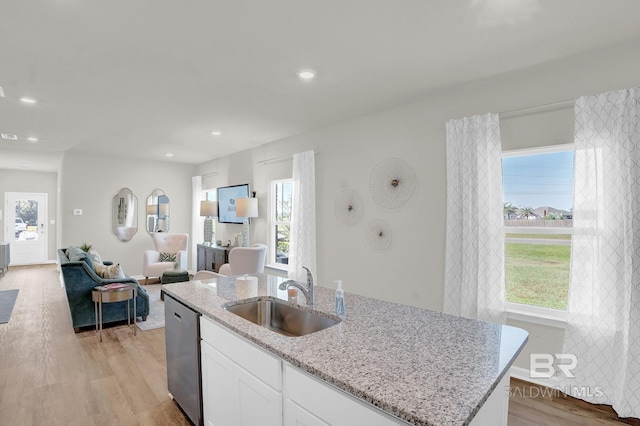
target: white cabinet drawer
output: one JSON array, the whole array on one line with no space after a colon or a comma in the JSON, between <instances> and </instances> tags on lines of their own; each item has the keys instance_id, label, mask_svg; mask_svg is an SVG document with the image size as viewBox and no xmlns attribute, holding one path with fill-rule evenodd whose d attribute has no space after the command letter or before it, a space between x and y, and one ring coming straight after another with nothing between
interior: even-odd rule
<instances>
[{"instance_id":1,"label":"white cabinet drawer","mask_svg":"<svg viewBox=\"0 0 640 426\"><path fill-rule=\"evenodd\" d=\"M235 363L277 391L281 391L282 387L281 378L281 360L269 354L262 349L245 339L205 316L201 316L201 338Z\"/></svg>"},{"instance_id":2,"label":"white cabinet drawer","mask_svg":"<svg viewBox=\"0 0 640 426\"><path fill-rule=\"evenodd\" d=\"M347 426L358 425L377 426L406 425L406 423L356 399L352 396L301 371L285 362L284 367L284 397L287 402L285 409L286 426L298 425L300 420L294 418L299 414L297 409L295 414L287 411L293 408L288 402L293 402L311 415L307 420L309 424L319 424L326 423L333 426ZM296 422L290 422L293 418ZM317 420L315 423L311 419Z\"/></svg>"}]
</instances>

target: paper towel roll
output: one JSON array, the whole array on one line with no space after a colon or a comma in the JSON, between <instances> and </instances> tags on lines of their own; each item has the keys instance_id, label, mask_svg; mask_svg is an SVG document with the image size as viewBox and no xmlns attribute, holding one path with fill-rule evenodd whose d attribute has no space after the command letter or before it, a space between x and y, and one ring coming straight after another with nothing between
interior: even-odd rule
<instances>
[{"instance_id":1,"label":"paper towel roll","mask_svg":"<svg viewBox=\"0 0 640 426\"><path fill-rule=\"evenodd\" d=\"M236 280L236 296L240 299L250 298L258 296L258 277L246 275L245 276L237 277Z\"/></svg>"}]
</instances>

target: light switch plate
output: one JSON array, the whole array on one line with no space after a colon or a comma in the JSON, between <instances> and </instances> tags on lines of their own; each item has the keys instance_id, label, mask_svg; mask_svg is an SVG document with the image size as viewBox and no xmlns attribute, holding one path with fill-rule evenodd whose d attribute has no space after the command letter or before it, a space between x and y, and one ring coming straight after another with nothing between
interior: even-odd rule
<instances>
[{"instance_id":1,"label":"light switch plate","mask_svg":"<svg viewBox=\"0 0 640 426\"><path fill-rule=\"evenodd\" d=\"M81 216L83 213L82 209L74 209L73 212L74 215L77 216Z\"/></svg>"}]
</instances>

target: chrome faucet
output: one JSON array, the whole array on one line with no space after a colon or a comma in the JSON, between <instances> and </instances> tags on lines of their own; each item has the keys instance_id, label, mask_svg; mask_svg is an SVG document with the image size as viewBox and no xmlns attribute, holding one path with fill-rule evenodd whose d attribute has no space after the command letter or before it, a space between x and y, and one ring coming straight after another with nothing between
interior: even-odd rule
<instances>
[{"instance_id":1,"label":"chrome faucet","mask_svg":"<svg viewBox=\"0 0 640 426\"><path fill-rule=\"evenodd\" d=\"M314 285L313 276L310 270L306 267L302 266L307 272L307 287L303 286L305 285L293 280L288 280L280 284L279 287L280 290L285 290L292 286L297 288L302 292L306 299L307 305L312 306L314 305Z\"/></svg>"}]
</instances>

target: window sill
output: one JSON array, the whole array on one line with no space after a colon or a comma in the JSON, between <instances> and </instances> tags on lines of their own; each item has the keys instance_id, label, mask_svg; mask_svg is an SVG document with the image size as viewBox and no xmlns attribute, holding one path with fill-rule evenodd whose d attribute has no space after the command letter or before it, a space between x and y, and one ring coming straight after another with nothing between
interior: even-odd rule
<instances>
[{"instance_id":1,"label":"window sill","mask_svg":"<svg viewBox=\"0 0 640 426\"><path fill-rule=\"evenodd\" d=\"M288 273L288 267L277 264L267 264L269 265L265 265L265 269L266 269L270 270L279 275L282 275L286 277Z\"/></svg>"},{"instance_id":2,"label":"window sill","mask_svg":"<svg viewBox=\"0 0 640 426\"><path fill-rule=\"evenodd\" d=\"M567 319L567 312L547 308L537 307L514 303L506 302L507 319L520 321L564 329L566 327Z\"/></svg>"}]
</instances>

